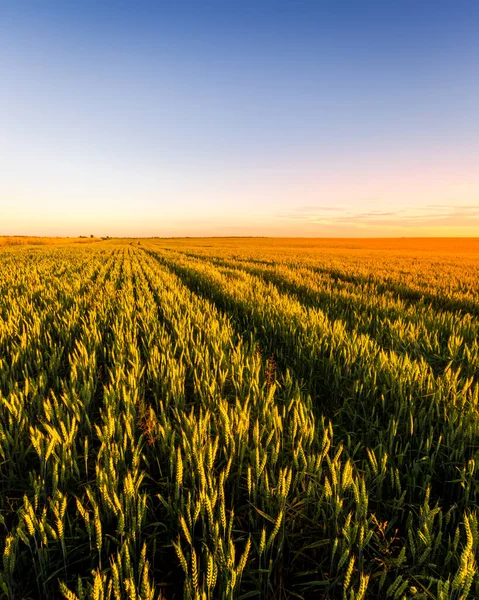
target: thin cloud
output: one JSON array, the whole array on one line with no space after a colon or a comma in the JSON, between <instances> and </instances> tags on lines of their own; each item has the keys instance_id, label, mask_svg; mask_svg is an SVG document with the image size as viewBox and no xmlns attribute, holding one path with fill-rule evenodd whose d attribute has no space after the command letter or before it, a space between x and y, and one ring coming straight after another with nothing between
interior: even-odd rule
<instances>
[{"instance_id":1,"label":"thin cloud","mask_svg":"<svg viewBox=\"0 0 479 600\"><path fill-rule=\"evenodd\" d=\"M342 208L334 206L328 206L321 205L317 206L303 206L296 209L296 211L301 212L305 212L326 211L339 211L343 210Z\"/></svg>"},{"instance_id":2,"label":"thin cloud","mask_svg":"<svg viewBox=\"0 0 479 600\"><path fill-rule=\"evenodd\" d=\"M421 208L406 207L393 211L370 210L366 211L354 211L336 207L301 207L294 212L277 216L282 218L320 225L337 226L372 227L370 228L387 227L402 228L435 226L444 227L470 227L479 217L479 205L447 205L431 204ZM330 214L332 212L341 214Z\"/></svg>"},{"instance_id":3,"label":"thin cloud","mask_svg":"<svg viewBox=\"0 0 479 600\"><path fill-rule=\"evenodd\" d=\"M428 208L451 209L455 210L456 209L471 209L475 210L479 209L479 205L453 205L455 204L446 205L431 204L427 205Z\"/></svg>"}]
</instances>

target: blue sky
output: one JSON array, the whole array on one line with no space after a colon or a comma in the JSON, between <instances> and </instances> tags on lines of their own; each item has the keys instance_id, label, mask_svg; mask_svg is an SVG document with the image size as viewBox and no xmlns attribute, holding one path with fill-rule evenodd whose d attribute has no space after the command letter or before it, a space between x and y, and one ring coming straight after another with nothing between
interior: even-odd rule
<instances>
[{"instance_id":1,"label":"blue sky","mask_svg":"<svg viewBox=\"0 0 479 600\"><path fill-rule=\"evenodd\" d=\"M471 1L296 1L96 2L0 1L0 234L192 235L303 235L308 236L479 235L479 39L479 5Z\"/></svg>"}]
</instances>

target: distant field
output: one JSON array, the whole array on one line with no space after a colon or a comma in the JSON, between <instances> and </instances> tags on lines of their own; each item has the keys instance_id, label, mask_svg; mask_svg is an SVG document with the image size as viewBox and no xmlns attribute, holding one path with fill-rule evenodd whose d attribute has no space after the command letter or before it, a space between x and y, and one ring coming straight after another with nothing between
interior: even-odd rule
<instances>
[{"instance_id":1,"label":"distant field","mask_svg":"<svg viewBox=\"0 0 479 600\"><path fill-rule=\"evenodd\" d=\"M82 237L75 238L53 237L18 236L0 236L0 247L11 246L33 246L38 245L42 246L51 245L64 245L74 243L89 243L100 240L98 238Z\"/></svg>"},{"instance_id":2,"label":"distant field","mask_svg":"<svg viewBox=\"0 0 479 600\"><path fill-rule=\"evenodd\" d=\"M457 600L479 598L479 239L394 239L374 240L233 238L93 240L89 239L0 238L0 554L0 598L135 599L361 599L369 598Z\"/></svg>"}]
</instances>

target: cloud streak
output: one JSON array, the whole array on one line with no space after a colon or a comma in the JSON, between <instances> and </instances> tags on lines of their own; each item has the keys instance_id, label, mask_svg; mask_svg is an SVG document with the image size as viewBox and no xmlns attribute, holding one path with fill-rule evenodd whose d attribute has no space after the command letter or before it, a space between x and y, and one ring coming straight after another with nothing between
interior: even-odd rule
<instances>
[{"instance_id":1,"label":"cloud streak","mask_svg":"<svg viewBox=\"0 0 479 600\"><path fill-rule=\"evenodd\" d=\"M386 228L440 227L469 228L477 224L479 227L479 205L449 205L430 204L421 208L407 207L396 210L384 211L378 210L356 211L345 208L321 206L302 207L290 213L277 215L278 218L313 224L333 226L367 227L373 229Z\"/></svg>"}]
</instances>

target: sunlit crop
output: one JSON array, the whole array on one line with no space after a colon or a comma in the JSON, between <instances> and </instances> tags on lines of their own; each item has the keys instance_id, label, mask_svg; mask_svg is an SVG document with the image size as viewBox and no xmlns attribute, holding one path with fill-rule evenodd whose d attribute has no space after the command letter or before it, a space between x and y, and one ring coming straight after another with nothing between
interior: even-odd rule
<instances>
[{"instance_id":1,"label":"sunlit crop","mask_svg":"<svg viewBox=\"0 0 479 600\"><path fill-rule=\"evenodd\" d=\"M5 246L0 251L0 554L0 598L129 599L240 599L321 598L357 600L370 598L460 600L479 597L479 244L384 242L365 243L249 240L157 240Z\"/></svg>"}]
</instances>

